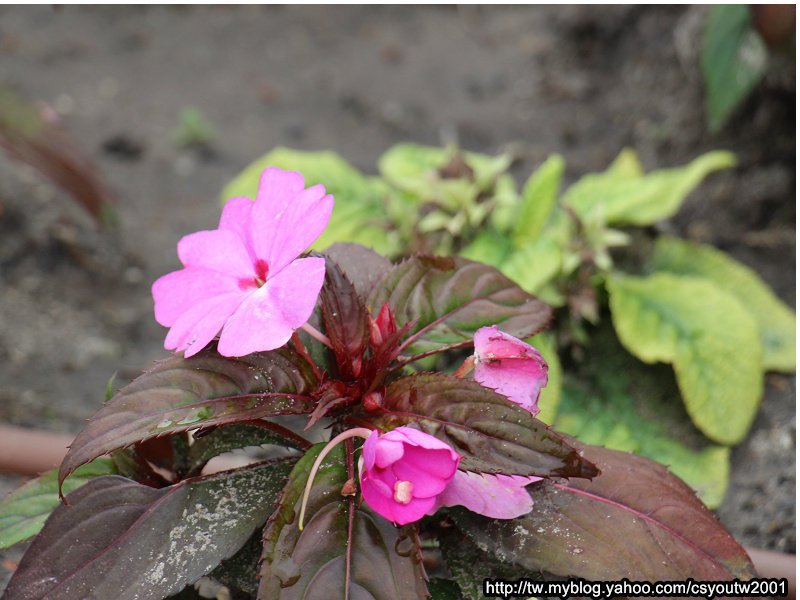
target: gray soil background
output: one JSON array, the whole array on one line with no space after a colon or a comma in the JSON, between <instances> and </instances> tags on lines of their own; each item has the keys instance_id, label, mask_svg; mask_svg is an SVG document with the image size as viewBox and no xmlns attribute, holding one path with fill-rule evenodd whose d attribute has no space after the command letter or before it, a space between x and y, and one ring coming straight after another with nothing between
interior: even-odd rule
<instances>
[{"instance_id":1,"label":"gray soil background","mask_svg":"<svg viewBox=\"0 0 800 600\"><path fill-rule=\"evenodd\" d=\"M679 165L710 149L731 149L741 161L737 169L711 176L662 229L719 247L756 270L785 301L795 306L795 68L774 71L723 132L712 136L705 128L698 53L705 9L698 7L168 7L4 7L0 7L0 83L54 107L73 139L118 196L120 231L116 238L103 234L67 196L25 168L0 155L0 422L74 433L101 404L106 383L114 372L122 383L168 353L161 347L166 331L153 321L150 282L179 266L175 248L181 235L217 226L221 187L251 161L276 146L335 151L370 174L379 155L398 141L437 144L455 141L467 149L491 153L511 149L520 159L516 172L521 180L552 151L565 155L570 182L588 171L602 170L625 145L636 149L648 169ZM750 435L733 453L731 485L719 518L743 544L794 553L795 547L795 377L769 374L765 386L765 399ZM217 130L209 153L180 149L172 139L182 108L199 108ZM22 551L17 548L0 555L0 590ZM0 477L0 496L20 484L20 478Z\"/></svg>"}]
</instances>

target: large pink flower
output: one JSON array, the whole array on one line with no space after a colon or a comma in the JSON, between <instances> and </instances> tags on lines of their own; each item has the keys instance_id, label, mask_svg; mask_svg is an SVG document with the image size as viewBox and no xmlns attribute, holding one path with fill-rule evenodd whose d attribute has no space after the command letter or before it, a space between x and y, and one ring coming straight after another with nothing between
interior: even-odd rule
<instances>
[{"instance_id":1,"label":"large pink flower","mask_svg":"<svg viewBox=\"0 0 800 600\"><path fill-rule=\"evenodd\" d=\"M541 389L547 384L547 365L541 354L533 347L515 337L501 331L495 326L478 328L474 336L475 380L523 407L535 416L539 412L538 401Z\"/></svg>"},{"instance_id":2,"label":"large pink flower","mask_svg":"<svg viewBox=\"0 0 800 600\"><path fill-rule=\"evenodd\" d=\"M430 435L409 427L400 427L382 435L374 430L363 445L363 467L361 475L361 491L366 503L379 514L396 524L403 525L420 519L437 505L437 498L451 482L456 472L461 456L445 443Z\"/></svg>"},{"instance_id":3,"label":"large pink flower","mask_svg":"<svg viewBox=\"0 0 800 600\"><path fill-rule=\"evenodd\" d=\"M225 356L241 356L254 352L278 348L287 342L295 330L307 321L315 305L324 280L325 268L324 258L296 258L317 239L329 221L334 199L320 184L306 189L303 177L298 173L270 167L263 172L255 202L245 197L234 198L225 203L218 229L186 235L178 243L178 254L184 268L159 278L152 286L156 321L170 329L165 341L165 348L185 351L186 358L202 350L219 332L218 352Z\"/></svg>"}]
</instances>

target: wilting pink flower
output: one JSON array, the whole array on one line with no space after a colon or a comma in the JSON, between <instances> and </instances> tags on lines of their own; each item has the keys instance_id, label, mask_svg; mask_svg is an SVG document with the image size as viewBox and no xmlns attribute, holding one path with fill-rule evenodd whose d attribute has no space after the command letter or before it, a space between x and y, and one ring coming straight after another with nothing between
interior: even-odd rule
<instances>
[{"instance_id":1,"label":"wilting pink flower","mask_svg":"<svg viewBox=\"0 0 800 600\"><path fill-rule=\"evenodd\" d=\"M365 502L380 515L397 524L403 525L420 519L437 505L437 498L451 482L456 472L461 456L445 443L430 435L409 427L400 427L382 435L374 430L363 445L363 466L361 476L361 489Z\"/></svg>"},{"instance_id":2,"label":"wilting pink flower","mask_svg":"<svg viewBox=\"0 0 800 600\"><path fill-rule=\"evenodd\" d=\"M541 389L547 384L547 365L540 353L528 344L491 326L478 329L474 337L475 379L484 386L493 389L529 411L534 416L539 412L538 401ZM436 507L462 505L472 511L492 518L509 519L528 513L532 508L532 499L525 489L527 485L541 480L541 478L511 475L497 475L457 471L452 482L438 498Z\"/></svg>"},{"instance_id":3,"label":"wilting pink flower","mask_svg":"<svg viewBox=\"0 0 800 600\"><path fill-rule=\"evenodd\" d=\"M333 199L321 184L305 189L304 178L298 173L270 167L263 172L255 202L245 197L234 198L225 203L218 229L186 235L178 243L178 254L184 268L161 277L152 285L156 321L170 329L165 341L165 348L185 351L186 358L196 354L219 333L218 352L225 356L241 356L254 352L278 348L287 342L295 330L307 321L315 305L324 279L325 269L324 258L296 258L315 241L327 225L333 206Z\"/></svg>"},{"instance_id":4,"label":"wilting pink flower","mask_svg":"<svg viewBox=\"0 0 800 600\"><path fill-rule=\"evenodd\" d=\"M533 347L519 339L501 331L495 326L479 328L474 335L475 359L474 374L475 380L485 387L492 389L523 407L535 416L539 412L538 401L541 389L547 384L547 365L540 353Z\"/></svg>"}]
</instances>

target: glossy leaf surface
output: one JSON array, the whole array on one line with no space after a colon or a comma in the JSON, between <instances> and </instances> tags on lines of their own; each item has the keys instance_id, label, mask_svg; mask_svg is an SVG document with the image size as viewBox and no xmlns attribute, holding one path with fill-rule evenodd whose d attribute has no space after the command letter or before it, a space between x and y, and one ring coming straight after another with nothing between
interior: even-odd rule
<instances>
[{"instance_id":1,"label":"glossy leaf surface","mask_svg":"<svg viewBox=\"0 0 800 600\"><path fill-rule=\"evenodd\" d=\"M714 285L736 297L757 321L764 351L763 364L765 369L793 372L796 366L796 317L790 308L784 304L754 271L726 254L709 246L696 244L675 238L661 237L657 240L651 266L655 271L665 271L679 275L695 276L711 281Z\"/></svg>"},{"instance_id":2,"label":"glossy leaf surface","mask_svg":"<svg viewBox=\"0 0 800 600\"><path fill-rule=\"evenodd\" d=\"M358 377L361 373L361 360L370 335L368 315L364 302L358 294L354 285L347 277L337 263L327 258L325 281L320 297L322 319L336 357L340 375L348 380Z\"/></svg>"},{"instance_id":3,"label":"glossy leaf surface","mask_svg":"<svg viewBox=\"0 0 800 600\"><path fill-rule=\"evenodd\" d=\"M15 600L107 598L118 600L156 600L178 592L218 565L220 561L234 554L273 510L275 500L291 467L292 461L280 460L201 478L185 480L167 488L153 489L117 476L98 477L69 495L69 506L59 505L23 558L6 591L6 598Z\"/></svg>"},{"instance_id":4,"label":"glossy leaf surface","mask_svg":"<svg viewBox=\"0 0 800 600\"><path fill-rule=\"evenodd\" d=\"M445 375L426 374L407 377L397 380L387 388L383 406L387 413L383 418L387 425L396 426L414 424L421 430L446 442L463 456L461 468L469 471L542 476L591 477L597 474L594 466L582 458L576 450L561 437L523 408L475 382Z\"/></svg>"},{"instance_id":5,"label":"glossy leaf surface","mask_svg":"<svg viewBox=\"0 0 800 600\"><path fill-rule=\"evenodd\" d=\"M270 416L307 413L313 410L311 398L306 396L315 386L314 376L307 362L294 352L285 348L277 351L253 354L237 359L218 356L213 350L207 350L189 359L176 356L162 361L120 391L92 417L73 443L60 468L61 481L78 466L99 456L142 440L186 430Z\"/></svg>"},{"instance_id":6,"label":"glossy leaf surface","mask_svg":"<svg viewBox=\"0 0 800 600\"><path fill-rule=\"evenodd\" d=\"M733 296L705 280L662 273L645 278L615 276L607 282L614 326L623 345L633 354L648 364L658 361L673 363L677 378L689 415L700 430L713 440L725 444L736 444L747 432L755 416L762 394L762 375L761 342L756 321Z\"/></svg>"},{"instance_id":7,"label":"glossy leaf surface","mask_svg":"<svg viewBox=\"0 0 800 600\"><path fill-rule=\"evenodd\" d=\"M6 548L25 540L37 534L52 511L59 506L58 481L58 471L54 469L26 483L0 501L0 549ZM115 474L117 470L112 460L108 458L99 458L80 468L65 481L63 488L66 494L72 492L96 477Z\"/></svg>"},{"instance_id":8,"label":"glossy leaf surface","mask_svg":"<svg viewBox=\"0 0 800 600\"><path fill-rule=\"evenodd\" d=\"M321 443L307 453L295 467L280 499L280 508L270 519L264 532L264 551L258 599L263 600L280 600L300 598L307 600L347 600L345 595L348 543L348 522L352 515L352 535L349 546L349 599L421 600L428 597L416 541L412 528L398 528L369 510L366 505L356 506L355 498L341 496L341 490L347 479L343 447L339 446L327 456L315 478L309 499L303 532L298 529L299 504L311 466L322 448Z\"/></svg>"},{"instance_id":9,"label":"glossy leaf surface","mask_svg":"<svg viewBox=\"0 0 800 600\"><path fill-rule=\"evenodd\" d=\"M386 301L393 307L399 326L413 322L412 333L415 341L410 346L409 353L433 352L470 345L475 331L480 327L495 324L502 330L517 337L524 338L544 330L551 317L551 308L524 291L495 268L461 258L415 256L400 263L387 273L371 294L368 306L374 314Z\"/></svg>"},{"instance_id":10,"label":"glossy leaf surface","mask_svg":"<svg viewBox=\"0 0 800 600\"><path fill-rule=\"evenodd\" d=\"M756 575L746 552L720 524L715 515L705 508L690 488L657 463L625 453L592 446L582 446L583 454L598 465L603 473L592 481L572 479L568 483L540 482L527 487L534 499L534 508L528 515L512 520L491 520L466 511L453 511L457 524L480 546L502 561L533 571L541 571L560 577L580 577L591 580L682 580L690 577L699 580L749 579Z\"/></svg>"}]
</instances>

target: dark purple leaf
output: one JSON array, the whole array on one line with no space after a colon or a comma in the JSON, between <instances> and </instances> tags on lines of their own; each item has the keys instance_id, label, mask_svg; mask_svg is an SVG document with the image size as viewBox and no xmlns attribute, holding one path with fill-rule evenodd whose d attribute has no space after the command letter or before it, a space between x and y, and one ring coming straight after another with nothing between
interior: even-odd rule
<instances>
[{"instance_id":1,"label":"dark purple leaf","mask_svg":"<svg viewBox=\"0 0 800 600\"><path fill-rule=\"evenodd\" d=\"M417 539L411 527L397 528L365 507L356 508L352 498L344 498L340 493L348 477L341 445L327 456L315 478L306 514L304 531L298 531L299 502L311 467L322 447L319 443L297 463L283 492L279 508L270 519L264 532L264 553L258 599L264 600L284 600L291 599L318 600L345 599L346 564L349 511L354 510L350 548L349 599L422 600L428 596L418 550Z\"/></svg>"},{"instance_id":2,"label":"dark purple leaf","mask_svg":"<svg viewBox=\"0 0 800 600\"><path fill-rule=\"evenodd\" d=\"M585 456L598 465L603 473L592 481L572 480L566 483L540 482L527 487L534 499L534 510L526 516L507 521L487 519L465 511L453 511L457 524L478 544L502 560L532 571L543 571L559 577L579 577L591 580L631 580L646 581L695 579L704 580L750 579L756 575L746 552L720 524L717 519L699 500L691 489L660 464L631 454L588 445L580 445Z\"/></svg>"},{"instance_id":3,"label":"dark purple leaf","mask_svg":"<svg viewBox=\"0 0 800 600\"><path fill-rule=\"evenodd\" d=\"M408 350L411 354L428 354L472 344L474 331L483 326L496 325L502 330L522 339L546 329L551 317L551 309L544 303L529 294L493 267L458 257L454 258L415 256L393 267L371 293L368 306L374 314L386 301L393 308L399 326L414 322Z\"/></svg>"},{"instance_id":4,"label":"dark purple leaf","mask_svg":"<svg viewBox=\"0 0 800 600\"><path fill-rule=\"evenodd\" d=\"M406 377L393 382L387 389L383 407L387 413L382 419L387 426L412 425L448 443L463 456L461 468L470 471L548 477L595 477L598 470L563 438L522 408L476 382L440 374L425 374Z\"/></svg>"},{"instance_id":5,"label":"dark purple leaf","mask_svg":"<svg viewBox=\"0 0 800 600\"><path fill-rule=\"evenodd\" d=\"M534 581L543 579L541 574L523 570L518 566L500 561L493 554L480 549L464 532L455 527L447 527L438 532L437 539L448 569L457 584L464 599L469 600L481 600L485 599L483 583L485 579L517 580L523 578Z\"/></svg>"},{"instance_id":6,"label":"dark purple leaf","mask_svg":"<svg viewBox=\"0 0 800 600\"><path fill-rule=\"evenodd\" d=\"M167 488L152 489L118 476L96 478L68 496L68 505L58 506L24 556L6 591L6 600L35 600L50 598L82 600L86 598L156 600L178 592L237 552L274 509L276 498L293 463L293 459L280 459L200 478L186 480Z\"/></svg>"},{"instance_id":7,"label":"dark purple leaf","mask_svg":"<svg viewBox=\"0 0 800 600\"><path fill-rule=\"evenodd\" d=\"M357 292L362 299L366 299L375 286L393 266L391 261L367 247L357 244L340 242L332 245L323 253L335 262L353 284Z\"/></svg>"},{"instance_id":8,"label":"dark purple leaf","mask_svg":"<svg viewBox=\"0 0 800 600\"><path fill-rule=\"evenodd\" d=\"M327 258L325 282L320 295L322 318L335 355L340 375L349 381L361 375L363 354L368 342L370 330L367 311L364 302L358 295L354 286L332 259Z\"/></svg>"},{"instance_id":9,"label":"dark purple leaf","mask_svg":"<svg viewBox=\"0 0 800 600\"><path fill-rule=\"evenodd\" d=\"M296 352L285 348L271 352L258 353L235 359L220 356L211 348L189 359L176 356L162 361L120 391L93 417L73 442L60 470L61 481L77 467L97 457L139 441L187 430L278 415L310 413L313 409L313 402L309 394L316 384L311 368Z\"/></svg>"}]
</instances>

